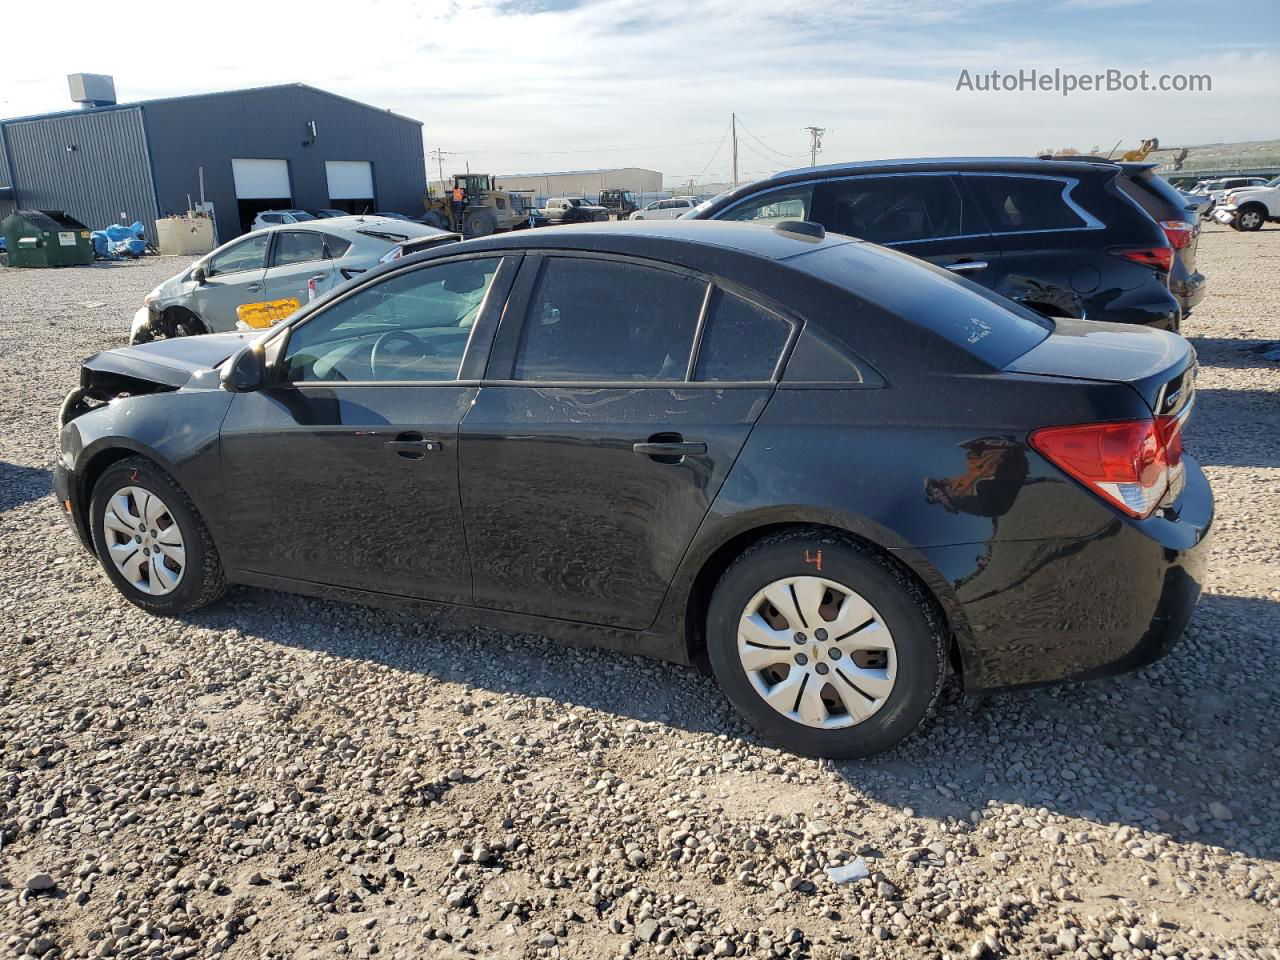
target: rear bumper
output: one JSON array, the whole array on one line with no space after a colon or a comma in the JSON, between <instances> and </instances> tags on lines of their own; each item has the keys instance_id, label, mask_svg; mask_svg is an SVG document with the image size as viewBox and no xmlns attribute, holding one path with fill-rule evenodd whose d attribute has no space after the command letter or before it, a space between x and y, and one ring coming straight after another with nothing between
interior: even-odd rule
<instances>
[{"instance_id":1,"label":"rear bumper","mask_svg":"<svg viewBox=\"0 0 1280 960\"><path fill-rule=\"evenodd\" d=\"M1118 517L1098 534L1082 540L996 541L989 544L930 548L921 553L949 581L967 629L957 635L967 691L982 693L1004 688L1083 680L1133 670L1169 653L1190 619L1203 586L1215 507L1209 484L1198 464L1187 456L1187 484L1172 514L1139 521Z\"/></svg>"},{"instance_id":2,"label":"rear bumper","mask_svg":"<svg viewBox=\"0 0 1280 960\"><path fill-rule=\"evenodd\" d=\"M1197 272L1188 277L1171 280L1170 289L1181 306L1183 317L1187 316L1190 312L1203 298L1206 292L1207 283L1203 274Z\"/></svg>"}]
</instances>

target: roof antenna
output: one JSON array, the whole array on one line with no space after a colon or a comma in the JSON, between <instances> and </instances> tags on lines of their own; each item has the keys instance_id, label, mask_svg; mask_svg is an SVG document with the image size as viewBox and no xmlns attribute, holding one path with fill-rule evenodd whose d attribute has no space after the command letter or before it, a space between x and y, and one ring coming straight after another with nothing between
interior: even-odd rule
<instances>
[{"instance_id":1,"label":"roof antenna","mask_svg":"<svg viewBox=\"0 0 1280 960\"><path fill-rule=\"evenodd\" d=\"M1121 138L1104 159L1110 160L1113 155L1123 141L1123 138Z\"/></svg>"}]
</instances>

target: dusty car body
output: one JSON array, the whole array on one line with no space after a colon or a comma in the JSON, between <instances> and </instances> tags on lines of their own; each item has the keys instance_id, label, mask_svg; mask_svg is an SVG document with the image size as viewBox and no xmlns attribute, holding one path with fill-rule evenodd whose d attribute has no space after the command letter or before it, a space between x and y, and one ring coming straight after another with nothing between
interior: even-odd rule
<instances>
[{"instance_id":1,"label":"dusty car body","mask_svg":"<svg viewBox=\"0 0 1280 960\"><path fill-rule=\"evenodd\" d=\"M404 241L450 236L450 232L409 221L359 216L343 216L269 227L223 244L147 294L131 325L130 342L136 344L159 338L267 327L376 264L386 254Z\"/></svg>"}]
</instances>

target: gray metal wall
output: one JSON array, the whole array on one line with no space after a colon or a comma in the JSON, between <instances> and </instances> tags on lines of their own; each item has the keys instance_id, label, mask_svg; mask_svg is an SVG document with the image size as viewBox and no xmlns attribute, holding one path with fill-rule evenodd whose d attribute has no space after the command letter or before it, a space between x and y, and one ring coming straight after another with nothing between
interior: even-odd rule
<instances>
[{"instance_id":1,"label":"gray metal wall","mask_svg":"<svg viewBox=\"0 0 1280 960\"><path fill-rule=\"evenodd\" d=\"M127 221L141 220L153 240L157 212L141 112L138 106L55 116L4 124L16 205L26 209L63 209L94 230L119 222L123 212Z\"/></svg>"},{"instance_id":2,"label":"gray metal wall","mask_svg":"<svg viewBox=\"0 0 1280 960\"><path fill-rule=\"evenodd\" d=\"M329 207L325 160L371 160L378 208L417 215L424 211L425 172L421 124L306 87L290 86L152 102L144 105L147 133L156 173L156 189L161 213L182 212L199 194L199 167L204 166L205 199L214 203L220 241L225 242L238 232L237 208L231 158L267 158L288 160L295 208ZM311 119L318 124L315 144L303 145L311 137L306 125Z\"/></svg>"}]
</instances>

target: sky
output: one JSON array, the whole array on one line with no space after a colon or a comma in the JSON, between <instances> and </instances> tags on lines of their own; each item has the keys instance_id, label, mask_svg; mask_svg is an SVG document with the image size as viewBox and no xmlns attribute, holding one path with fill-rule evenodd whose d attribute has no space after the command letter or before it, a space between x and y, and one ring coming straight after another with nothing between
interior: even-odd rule
<instances>
[{"instance_id":1,"label":"sky","mask_svg":"<svg viewBox=\"0 0 1280 960\"><path fill-rule=\"evenodd\" d=\"M739 180L809 163L810 125L825 128L819 162L938 155L1024 155L1050 148L1130 147L1153 135L1165 146L1280 138L1280 3L1275 0L942 0L464 0L390 0L176 4L140 0L116 5L77 1L59 4L10 3L0 32L23 40L4 44L0 118L69 108L65 74L80 71L113 74L120 101L301 81L422 120L425 150L442 150L445 174L464 169L504 174L637 165L662 171L668 185L725 181L731 177L730 115L739 118ZM1056 69L1076 73L1209 74L1213 89L1202 92L990 92L956 89L960 76Z\"/></svg>"}]
</instances>

